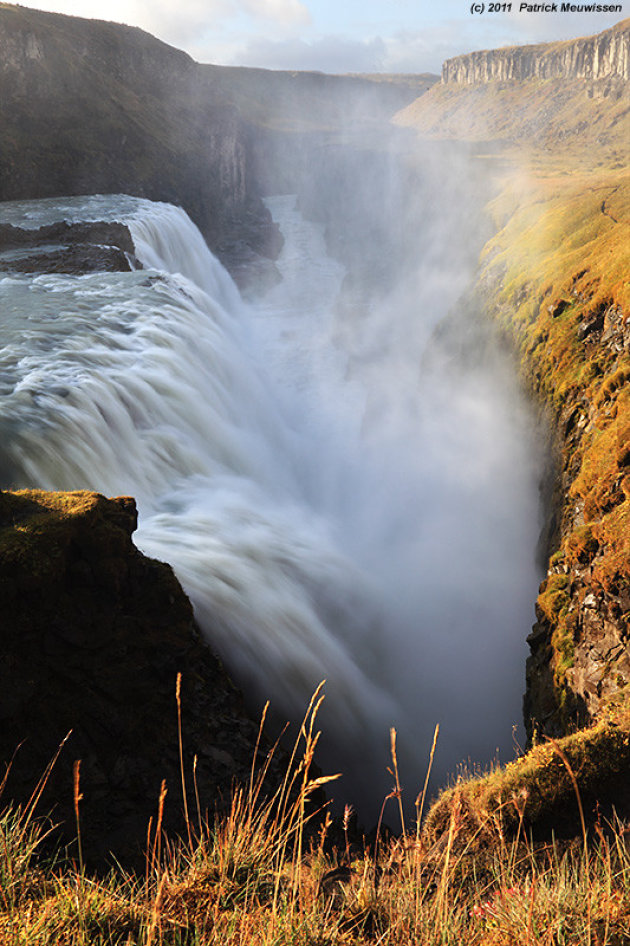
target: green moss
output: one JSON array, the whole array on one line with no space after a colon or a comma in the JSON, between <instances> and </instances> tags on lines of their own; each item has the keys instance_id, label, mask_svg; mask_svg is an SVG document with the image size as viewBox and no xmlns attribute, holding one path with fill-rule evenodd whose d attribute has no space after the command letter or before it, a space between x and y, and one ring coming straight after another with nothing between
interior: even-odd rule
<instances>
[{"instance_id":1,"label":"green moss","mask_svg":"<svg viewBox=\"0 0 630 946\"><path fill-rule=\"evenodd\" d=\"M557 616L566 611L570 601L570 597L568 592L569 584L569 577L564 574L553 574L545 580L541 586L541 591L538 598L538 604L548 620L553 621Z\"/></svg>"}]
</instances>

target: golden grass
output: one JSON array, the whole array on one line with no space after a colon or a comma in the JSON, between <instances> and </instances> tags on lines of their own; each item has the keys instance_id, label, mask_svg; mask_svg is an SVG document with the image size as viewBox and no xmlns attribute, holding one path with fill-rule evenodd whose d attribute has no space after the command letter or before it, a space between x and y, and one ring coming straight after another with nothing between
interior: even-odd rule
<instances>
[{"instance_id":1,"label":"golden grass","mask_svg":"<svg viewBox=\"0 0 630 946\"><path fill-rule=\"evenodd\" d=\"M581 842L533 842L526 831L537 788L546 796L561 782L562 804L582 808L580 791L589 789L588 774L575 742L589 742L593 762L602 749L603 729L536 748L525 757L485 778L462 782L444 793L432 808L423 831L414 832L403 824L400 837L353 849L346 839L335 847L329 836L332 819L308 805L314 791L335 778L313 776L311 769L318 736L313 727L322 696L319 690L311 701L294 746L284 779L271 799L262 797L261 786L267 767L253 773L249 785L235 790L230 813L212 823L189 820L185 839L163 839L159 847L149 829L145 876L128 875L118 868L103 878L92 877L74 863L37 857L46 823L33 820L33 807L6 810L0 817L0 943L41 946L48 943L105 946L156 946L160 944L208 946L320 946L373 944L439 946L469 942L478 946L525 944L621 944L630 934L630 860L622 821L597 819L589 837L585 818L573 817ZM611 730L623 730L627 746L629 730L625 714L611 709ZM392 751L393 800L401 797L393 732Z\"/></svg>"},{"instance_id":2,"label":"golden grass","mask_svg":"<svg viewBox=\"0 0 630 946\"><path fill-rule=\"evenodd\" d=\"M484 249L480 287L485 306L517 351L521 375L525 384L545 406L554 425L565 494L560 543L551 561L549 578L542 585L537 605L551 627L552 663L560 702L573 659L576 632L574 575L589 567L589 591L618 594L630 579L630 532L628 462L630 455L630 280L630 178L626 172L612 169L557 174L557 151L545 161L540 153L506 173L501 192L489 207L498 231Z\"/></svg>"}]
</instances>

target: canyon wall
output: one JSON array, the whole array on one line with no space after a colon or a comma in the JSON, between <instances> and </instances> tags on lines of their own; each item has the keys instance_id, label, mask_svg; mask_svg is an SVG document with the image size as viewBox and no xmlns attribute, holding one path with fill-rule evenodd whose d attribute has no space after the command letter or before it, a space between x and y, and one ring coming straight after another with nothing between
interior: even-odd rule
<instances>
[{"instance_id":1,"label":"canyon wall","mask_svg":"<svg viewBox=\"0 0 630 946\"><path fill-rule=\"evenodd\" d=\"M258 138L276 127L338 129L350 113L372 121L388 117L438 80L436 76L366 78L198 65L190 57L138 29L107 22L51 14L3 3L0 8L0 200L117 192L166 201L183 207L201 230L208 243L237 278L259 256L275 258L282 242L262 201L254 152Z\"/></svg>"},{"instance_id":2,"label":"canyon wall","mask_svg":"<svg viewBox=\"0 0 630 946\"><path fill-rule=\"evenodd\" d=\"M608 30L594 36L563 42L477 51L446 60L442 69L442 83L475 84L492 80L505 81L516 81L533 78L546 79L585 79L630 78L630 20L625 20Z\"/></svg>"},{"instance_id":3,"label":"canyon wall","mask_svg":"<svg viewBox=\"0 0 630 946\"><path fill-rule=\"evenodd\" d=\"M215 250L246 231L249 244L255 252L272 255L279 244L250 170L248 128L235 107L215 96L203 101L191 97L197 65L185 54L171 48L139 30L113 24L78 19L3 5L0 9L0 123L0 200L96 193L122 192L183 205Z\"/></svg>"}]
</instances>

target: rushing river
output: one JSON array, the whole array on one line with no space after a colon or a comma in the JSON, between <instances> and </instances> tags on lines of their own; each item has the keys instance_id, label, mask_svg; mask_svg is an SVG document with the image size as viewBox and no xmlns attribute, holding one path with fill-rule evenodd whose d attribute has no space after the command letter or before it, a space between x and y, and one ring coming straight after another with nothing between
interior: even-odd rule
<instances>
[{"instance_id":1,"label":"rushing river","mask_svg":"<svg viewBox=\"0 0 630 946\"><path fill-rule=\"evenodd\" d=\"M443 777L463 759L488 763L500 746L504 758L511 753L512 727L520 722L525 643L537 581L533 552L538 532L537 458L530 422L506 365L465 366L439 352L431 356L430 331L456 300L462 285L420 281L425 290L394 296L363 320L340 315L337 304L345 269L327 255L321 228L302 219L291 196L268 200L286 240L278 265L284 280L259 300L246 304L187 216L178 208L133 198L109 196L6 204L0 208L0 221L33 228L58 220L120 220L128 226L144 269L129 273L70 275L8 275L0 279L0 472L3 486L87 489L136 496L141 515L135 542L144 552L171 563L195 607L198 623L255 705L269 697L279 716L299 717L317 683L326 678L321 764L347 773L336 792L339 802L360 800L371 818L391 782L387 772L390 725L397 727L407 802L412 802L423 778L434 725L442 724L435 769Z\"/></svg>"}]
</instances>

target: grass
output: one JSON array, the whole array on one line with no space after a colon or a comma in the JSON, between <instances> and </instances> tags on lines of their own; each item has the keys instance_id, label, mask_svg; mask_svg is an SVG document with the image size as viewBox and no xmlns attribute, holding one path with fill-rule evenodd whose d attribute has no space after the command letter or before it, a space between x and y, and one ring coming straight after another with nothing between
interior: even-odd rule
<instances>
[{"instance_id":1,"label":"grass","mask_svg":"<svg viewBox=\"0 0 630 946\"><path fill-rule=\"evenodd\" d=\"M432 805L422 831L402 822L399 837L381 836L379 843L348 839L348 810L341 829L314 799L337 776L318 776L312 766L318 739L314 724L322 698L320 686L309 705L288 761L285 776L272 798L262 797L261 788L269 761L258 772L252 769L249 785L235 788L229 814L212 822L201 817L201 808L189 815L184 838L165 838L159 825L164 792L157 801L156 820L148 825L145 872L130 875L117 866L106 876L92 876L77 862L40 853L51 827L45 819L35 820L34 809L45 787L47 772L25 808L7 807L0 818L0 942L5 946L43 946L48 943L99 946L193 946L320 946L374 944L438 946L468 942L477 946L588 944L618 946L630 938L630 853L626 845L627 825L613 816L608 823L600 814L590 829L584 817L580 789L589 785L575 742L578 736L537 747L521 759L484 777L460 781ZM528 808L547 777L546 795L560 782L573 798L574 840L532 840ZM402 818L395 735L392 730L392 791L387 797ZM603 765L602 727L591 735L592 759ZM624 712L611 708L614 730L630 731ZM78 832L80 837L79 770L74 788ZM424 805L425 784L415 808Z\"/></svg>"},{"instance_id":2,"label":"grass","mask_svg":"<svg viewBox=\"0 0 630 946\"><path fill-rule=\"evenodd\" d=\"M550 658L558 706L557 721L565 725L564 708L573 713L574 663L588 659L580 642L581 607L586 596L593 593L619 624L621 637L628 618L621 603L630 581L630 520L628 463L630 459L630 357L627 341L630 306L630 180L625 169L610 165L590 171L578 166L570 175L559 173L558 154L530 153L506 174L501 191L489 207L498 230L484 249L479 287L481 302L516 354L522 382L544 409L554 431L558 473L558 525L546 578L537 601L539 617L549 629ZM603 670L607 690L617 670L612 666Z\"/></svg>"}]
</instances>

